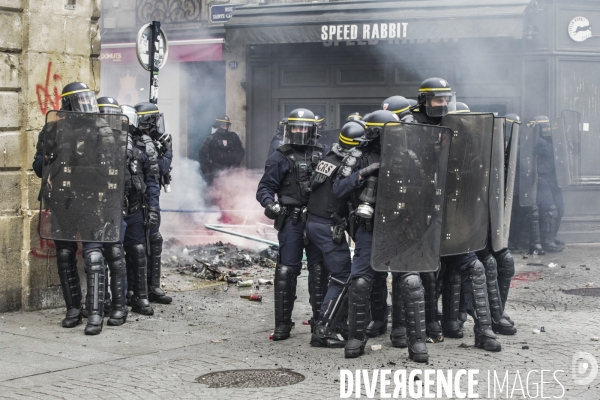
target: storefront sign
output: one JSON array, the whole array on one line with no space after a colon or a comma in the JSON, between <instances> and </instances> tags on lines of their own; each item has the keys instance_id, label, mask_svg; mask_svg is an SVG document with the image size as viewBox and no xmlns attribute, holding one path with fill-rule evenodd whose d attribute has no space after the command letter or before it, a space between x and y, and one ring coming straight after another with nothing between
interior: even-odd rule
<instances>
[{"instance_id":1,"label":"storefront sign","mask_svg":"<svg viewBox=\"0 0 600 400\"><path fill-rule=\"evenodd\" d=\"M321 25L321 41L346 41L359 40L364 41L386 39L401 39L407 37L408 23L378 23L374 24L363 24L341 25Z\"/></svg>"},{"instance_id":2,"label":"storefront sign","mask_svg":"<svg viewBox=\"0 0 600 400\"><path fill-rule=\"evenodd\" d=\"M569 24L568 28L568 32L571 39L577 42L582 42L591 37L592 37L592 32L590 23L587 18L579 16L572 19Z\"/></svg>"},{"instance_id":3,"label":"storefront sign","mask_svg":"<svg viewBox=\"0 0 600 400\"><path fill-rule=\"evenodd\" d=\"M241 6L237 4L229 4L225 5L210 5L210 23L224 23L228 21L232 16L232 14L236 7Z\"/></svg>"}]
</instances>

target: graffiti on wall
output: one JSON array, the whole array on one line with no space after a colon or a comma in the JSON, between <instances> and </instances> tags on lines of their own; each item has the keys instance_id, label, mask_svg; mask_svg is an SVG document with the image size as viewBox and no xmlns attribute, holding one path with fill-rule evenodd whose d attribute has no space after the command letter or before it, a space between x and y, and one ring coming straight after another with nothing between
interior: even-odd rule
<instances>
[{"instance_id":1,"label":"graffiti on wall","mask_svg":"<svg viewBox=\"0 0 600 400\"><path fill-rule=\"evenodd\" d=\"M47 72L44 84L36 84L36 92L38 104L41 113L45 115L48 110L56 110L60 109L61 101L60 90L61 86L60 82L62 78L58 73L52 73L52 63L50 60L47 67Z\"/></svg>"}]
</instances>

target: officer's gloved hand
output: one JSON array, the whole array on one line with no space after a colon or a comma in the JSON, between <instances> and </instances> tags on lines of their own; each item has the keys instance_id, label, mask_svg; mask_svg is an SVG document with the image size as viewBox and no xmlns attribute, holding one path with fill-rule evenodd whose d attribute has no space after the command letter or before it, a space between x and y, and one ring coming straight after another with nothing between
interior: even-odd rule
<instances>
[{"instance_id":1,"label":"officer's gloved hand","mask_svg":"<svg viewBox=\"0 0 600 400\"><path fill-rule=\"evenodd\" d=\"M169 134L165 134L161 136L159 140L161 144L164 148L164 152L171 150L172 150L172 136Z\"/></svg>"},{"instance_id":2,"label":"officer's gloved hand","mask_svg":"<svg viewBox=\"0 0 600 400\"><path fill-rule=\"evenodd\" d=\"M274 220L278 217L280 210L281 212L281 207L279 203L277 202L270 202L265 206L265 210L264 213L266 217L272 220Z\"/></svg>"},{"instance_id":3,"label":"officer's gloved hand","mask_svg":"<svg viewBox=\"0 0 600 400\"><path fill-rule=\"evenodd\" d=\"M380 167L380 163L374 163L364 168L359 171L359 174L361 178L365 178L370 176L374 174L378 171Z\"/></svg>"},{"instance_id":4,"label":"officer's gloved hand","mask_svg":"<svg viewBox=\"0 0 600 400\"><path fill-rule=\"evenodd\" d=\"M149 209L145 223L146 226L149 231L153 229L158 224L159 214L158 210L153 208L149 208Z\"/></svg>"}]
</instances>

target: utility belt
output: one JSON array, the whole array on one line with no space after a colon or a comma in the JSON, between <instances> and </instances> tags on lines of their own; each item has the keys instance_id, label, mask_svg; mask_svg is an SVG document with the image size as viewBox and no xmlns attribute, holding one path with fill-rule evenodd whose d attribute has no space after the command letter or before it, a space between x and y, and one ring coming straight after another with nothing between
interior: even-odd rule
<instances>
[{"instance_id":1,"label":"utility belt","mask_svg":"<svg viewBox=\"0 0 600 400\"><path fill-rule=\"evenodd\" d=\"M129 204L129 201L127 197L125 197L124 202L123 215L131 215L141 209L143 205L142 202L138 201L132 204Z\"/></svg>"},{"instance_id":2,"label":"utility belt","mask_svg":"<svg viewBox=\"0 0 600 400\"><path fill-rule=\"evenodd\" d=\"M274 222L274 227L277 231L281 230L289 219L291 219L293 225L296 225L300 222L306 222L306 207L283 206L283 204L279 213L277 217Z\"/></svg>"},{"instance_id":3,"label":"utility belt","mask_svg":"<svg viewBox=\"0 0 600 400\"><path fill-rule=\"evenodd\" d=\"M356 211L353 207L350 201L348 205L350 211L348 219L348 232L352 239L355 240L355 236L357 231L358 231L359 227L363 227L366 232L371 233L373 232L373 218L366 218L360 217L356 215Z\"/></svg>"}]
</instances>

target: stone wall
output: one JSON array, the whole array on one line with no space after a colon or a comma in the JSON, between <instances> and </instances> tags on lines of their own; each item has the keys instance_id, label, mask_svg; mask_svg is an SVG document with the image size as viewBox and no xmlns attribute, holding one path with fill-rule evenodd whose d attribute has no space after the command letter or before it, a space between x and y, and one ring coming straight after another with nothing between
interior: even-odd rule
<instances>
[{"instance_id":1,"label":"stone wall","mask_svg":"<svg viewBox=\"0 0 600 400\"><path fill-rule=\"evenodd\" d=\"M44 115L48 110L60 108L60 93L63 86L72 81L84 81L98 91L100 83L100 71L98 57L100 50L100 38L98 32L98 20L100 16L100 0L79 0L70 2L66 0L0 0L0 102L0 312L23 309L34 309L59 306L63 303L56 271L55 252L51 241L41 240L37 232L39 203L37 199L40 183L31 168L38 134L44 123Z\"/></svg>"}]
</instances>

